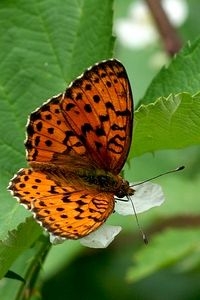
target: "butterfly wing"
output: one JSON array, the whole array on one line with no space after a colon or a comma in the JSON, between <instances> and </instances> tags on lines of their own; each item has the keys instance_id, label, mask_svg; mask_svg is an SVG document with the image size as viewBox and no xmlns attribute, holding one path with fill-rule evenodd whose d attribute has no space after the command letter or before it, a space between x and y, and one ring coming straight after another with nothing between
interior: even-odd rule
<instances>
[{"instance_id":1,"label":"butterfly wing","mask_svg":"<svg viewBox=\"0 0 200 300\"><path fill-rule=\"evenodd\" d=\"M85 236L99 227L113 211L114 205L114 196L112 191L100 192L95 187L94 168L109 171L115 175L119 173L125 162L130 147L132 132L133 110L133 104L130 86L126 72L122 64L115 60L108 60L95 65L74 81L64 93L52 98L31 114L27 126L27 138L25 144L27 152L27 160L33 169L21 169L10 183L9 188L13 194L23 204L34 213L37 220L50 232L58 236L75 239ZM92 182L92 186L80 181L76 167L86 175L87 181Z\"/></svg>"},{"instance_id":2,"label":"butterfly wing","mask_svg":"<svg viewBox=\"0 0 200 300\"><path fill-rule=\"evenodd\" d=\"M127 74L122 64L116 60L109 60L100 63L87 70L82 76L73 82L71 86L67 89L61 102L61 108L66 122L83 144L87 150L87 154L92 162L98 168L110 171L115 174L119 173L123 166L127 157L131 143L133 116L133 103L131 90Z\"/></svg>"},{"instance_id":3,"label":"butterfly wing","mask_svg":"<svg viewBox=\"0 0 200 300\"><path fill-rule=\"evenodd\" d=\"M27 136L25 144L26 149L27 153L27 159L30 164L33 164L34 162L43 164L52 162L55 164L67 164L69 168L76 160L75 158L79 157L80 163L82 161L88 162L88 159L86 155L86 148L70 127L66 122L61 111L60 107L60 103L62 96L61 94L56 96L48 101L30 115L27 126ZM80 159L81 157L85 158L82 160ZM59 155L63 155L59 158Z\"/></svg>"},{"instance_id":4,"label":"butterfly wing","mask_svg":"<svg viewBox=\"0 0 200 300\"><path fill-rule=\"evenodd\" d=\"M118 174L122 168L126 160L131 142L132 133L133 111L133 104L131 90L126 72L122 64L116 60L108 60L95 65L73 82L63 95L59 95L50 100L30 115L27 127L27 139L25 144L27 151L27 158L31 165L35 162L63 164L73 168L79 163L79 167L87 167L91 166L113 172L114 174Z\"/></svg>"},{"instance_id":5,"label":"butterfly wing","mask_svg":"<svg viewBox=\"0 0 200 300\"><path fill-rule=\"evenodd\" d=\"M83 237L87 235L101 226L112 212L114 205L114 195L110 194L102 193L95 191L88 191L78 185L59 186L56 182L43 172L35 171L31 169L21 169L15 176L10 183L9 188L12 192L13 196L17 197L20 203L25 205L28 209L32 211L37 221L50 232L57 236L71 239L75 239Z\"/></svg>"}]
</instances>

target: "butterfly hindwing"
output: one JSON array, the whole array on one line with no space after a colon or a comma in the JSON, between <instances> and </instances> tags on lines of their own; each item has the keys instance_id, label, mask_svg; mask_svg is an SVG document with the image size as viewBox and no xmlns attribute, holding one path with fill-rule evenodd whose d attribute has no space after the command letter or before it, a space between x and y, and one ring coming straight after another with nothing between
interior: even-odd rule
<instances>
[{"instance_id":1,"label":"butterfly hindwing","mask_svg":"<svg viewBox=\"0 0 200 300\"><path fill-rule=\"evenodd\" d=\"M42 226L55 235L67 238L75 239L83 237L101 226L112 212L114 205L114 195L95 191L90 191L80 187L74 186L59 186L56 182L43 172L35 171L31 169L21 169L12 180L9 187L12 191L13 195L18 198L20 203L24 205L33 212L36 219Z\"/></svg>"}]
</instances>

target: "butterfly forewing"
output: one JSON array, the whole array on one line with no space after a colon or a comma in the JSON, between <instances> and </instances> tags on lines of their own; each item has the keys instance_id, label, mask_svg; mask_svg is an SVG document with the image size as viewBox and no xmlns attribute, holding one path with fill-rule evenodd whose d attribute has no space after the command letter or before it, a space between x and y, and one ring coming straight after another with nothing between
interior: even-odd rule
<instances>
[{"instance_id":1,"label":"butterfly forewing","mask_svg":"<svg viewBox=\"0 0 200 300\"><path fill-rule=\"evenodd\" d=\"M94 165L98 168L111 171L115 174L119 173L123 166L127 157L131 141L133 117L133 104L131 90L126 71L121 63L115 60L112 60L100 63L88 70L67 89L64 98L61 102L61 107L65 120L76 134L87 149L87 153Z\"/></svg>"},{"instance_id":2,"label":"butterfly forewing","mask_svg":"<svg viewBox=\"0 0 200 300\"><path fill-rule=\"evenodd\" d=\"M60 103L62 95L53 98L46 103L30 115L27 126L27 138L25 144L27 152L27 160L30 162L42 162L40 163L52 162L57 163L58 158L59 154L63 154L62 158L71 160L69 156L74 157L74 156L78 157L85 156L86 150L84 146L66 122L61 111L60 107Z\"/></svg>"}]
</instances>

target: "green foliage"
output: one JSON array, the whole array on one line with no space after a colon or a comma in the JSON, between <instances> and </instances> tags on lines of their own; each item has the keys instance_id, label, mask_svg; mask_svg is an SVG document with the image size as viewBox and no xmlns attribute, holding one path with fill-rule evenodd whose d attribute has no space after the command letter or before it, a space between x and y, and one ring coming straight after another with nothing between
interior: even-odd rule
<instances>
[{"instance_id":1,"label":"green foliage","mask_svg":"<svg viewBox=\"0 0 200 300\"><path fill-rule=\"evenodd\" d=\"M164 234L160 234L156 236L152 239L150 249L144 248L137 253L134 257L134 265L129 269L128 273L127 278L132 281L137 281L149 275L162 269L167 268L172 265L178 262L179 266L176 272L186 271L188 268L184 268L184 259L188 259L188 257L192 257L194 254L199 253L200 241L197 241L197 237L200 233L200 229L189 229L182 230L174 229L168 229ZM193 268L193 264L189 263L189 268ZM197 263L200 265L200 258Z\"/></svg>"},{"instance_id":2,"label":"green foliage","mask_svg":"<svg viewBox=\"0 0 200 300\"><path fill-rule=\"evenodd\" d=\"M177 149L200 144L200 137L199 133L200 125L200 93L193 96L187 93L180 93L176 95L171 95L167 98L162 97L155 101L155 102L148 105L141 105L135 113L134 138L133 155L137 156L149 152L165 149Z\"/></svg>"},{"instance_id":3,"label":"green foliage","mask_svg":"<svg viewBox=\"0 0 200 300\"><path fill-rule=\"evenodd\" d=\"M42 263L50 245L46 238L41 239L41 228L33 220L29 213L14 200L6 190L9 180L18 169L26 165L25 154L23 143L27 116L46 99L65 89L68 83L81 73L85 68L100 60L112 57L114 42L112 34L113 1L91 0L67 1L57 0L27 1L23 0L15 1L0 1L0 65L1 69L0 80L0 121L0 189L1 193L0 228L0 274L1 278L10 270L25 278L27 283L26 289L33 288L40 268L36 262ZM168 67L161 70L148 88L141 105L135 113L134 139L129 158L131 164L131 159L146 153L169 149L183 149L200 143L200 59L200 39L188 44L171 62ZM119 254L116 247L104 251L108 255L105 268L102 272L100 278L112 297L113 288L106 285L112 279L120 294L122 287L119 283L119 267L124 278L128 268L127 278L131 281L139 281L173 265L180 273L199 269L199 229L185 229L188 221L178 230L171 225L169 229L153 236L148 247L133 245L132 239L133 233L132 222L127 216L124 220L114 217L131 229L131 242L128 238L128 250L125 254L123 240L117 244L120 249ZM191 178L198 173L199 150L193 151L191 156L186 154L192 167L183 180L168 181L170 187L166 194L168 205L158 209L156 214L150 212L144 222L149 229L162 218L169 219L174 213L178 220L189 211L190 221L195 213L198 218L200 212L198 208L198 189L199 177ZM54 247L51 251L44 268L48 274L57 277L55 273L67 260L68 266L83 249L76 241L72 246L66 242L63 246ZM20 282L5 278L1 280L4 286L0 291L0 299L25 299L24 289ZM99 256L95 261L98 269L104 265L105 258L98 264ZM142 168L145 172L149 168L145 161ZM130 256L134 258L130 267ZM99 296L106 298L103 292ZM194 228L196 223L190 223ZM36 296L30 299L40 299Z\"/></svg>"},{"instance_id":4,"label":"green foliage","mask_svg":"<svg viewBox=\"0 0 200 300\"><path fill-rule=\"evenodd\" d=\"M199 92L200 82L200 66L199 62L200 50L199 46L200 42L200 39L197 39L194 43L188 42L188 43L176 57L170 62L169 66L163 68L153 80L151 84L147 90L143 98L142 103L148 103L153 101L162 95L164 97L168 97L171 93L175 94L185 92L187 92L193 95Z\"/></svg>"},{"instance_id":5,"label":"green foliage","mask_svg":"<svg viewBox=\"0 0 200 300\"><path fill-rule=\"evenodd\" d=\"M1 267L0 272L1 279L15 260L22 252L30 247L33 243L41 234L41 230L39 226L36 222L33 222L32 218L28 218L25 223L21 223L16 230L12 230L12 231L8 233L8 235L6 239L2 241L0 241L0 263Z\"/></svg>"}]
</instances>

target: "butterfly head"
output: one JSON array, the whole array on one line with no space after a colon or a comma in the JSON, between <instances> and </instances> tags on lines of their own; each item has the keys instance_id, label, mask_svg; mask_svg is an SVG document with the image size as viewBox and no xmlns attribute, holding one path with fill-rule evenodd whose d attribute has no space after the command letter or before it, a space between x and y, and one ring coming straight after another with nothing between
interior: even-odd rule
<instances>
[{"instance_id":1,"label":"butterfly head","mask_svg":"<svg viewBox=\"0 0 200 300\"><path fill-rule=\"evenodd\" d=\"M130 196L134 195L135 190L131 187L130 188L129 182L120 177L119 181L118 179L119 185L116 190L115 195L116 197L121 199L122 198L127 197L125 196Z\"/></svg>"}]
</instances>

